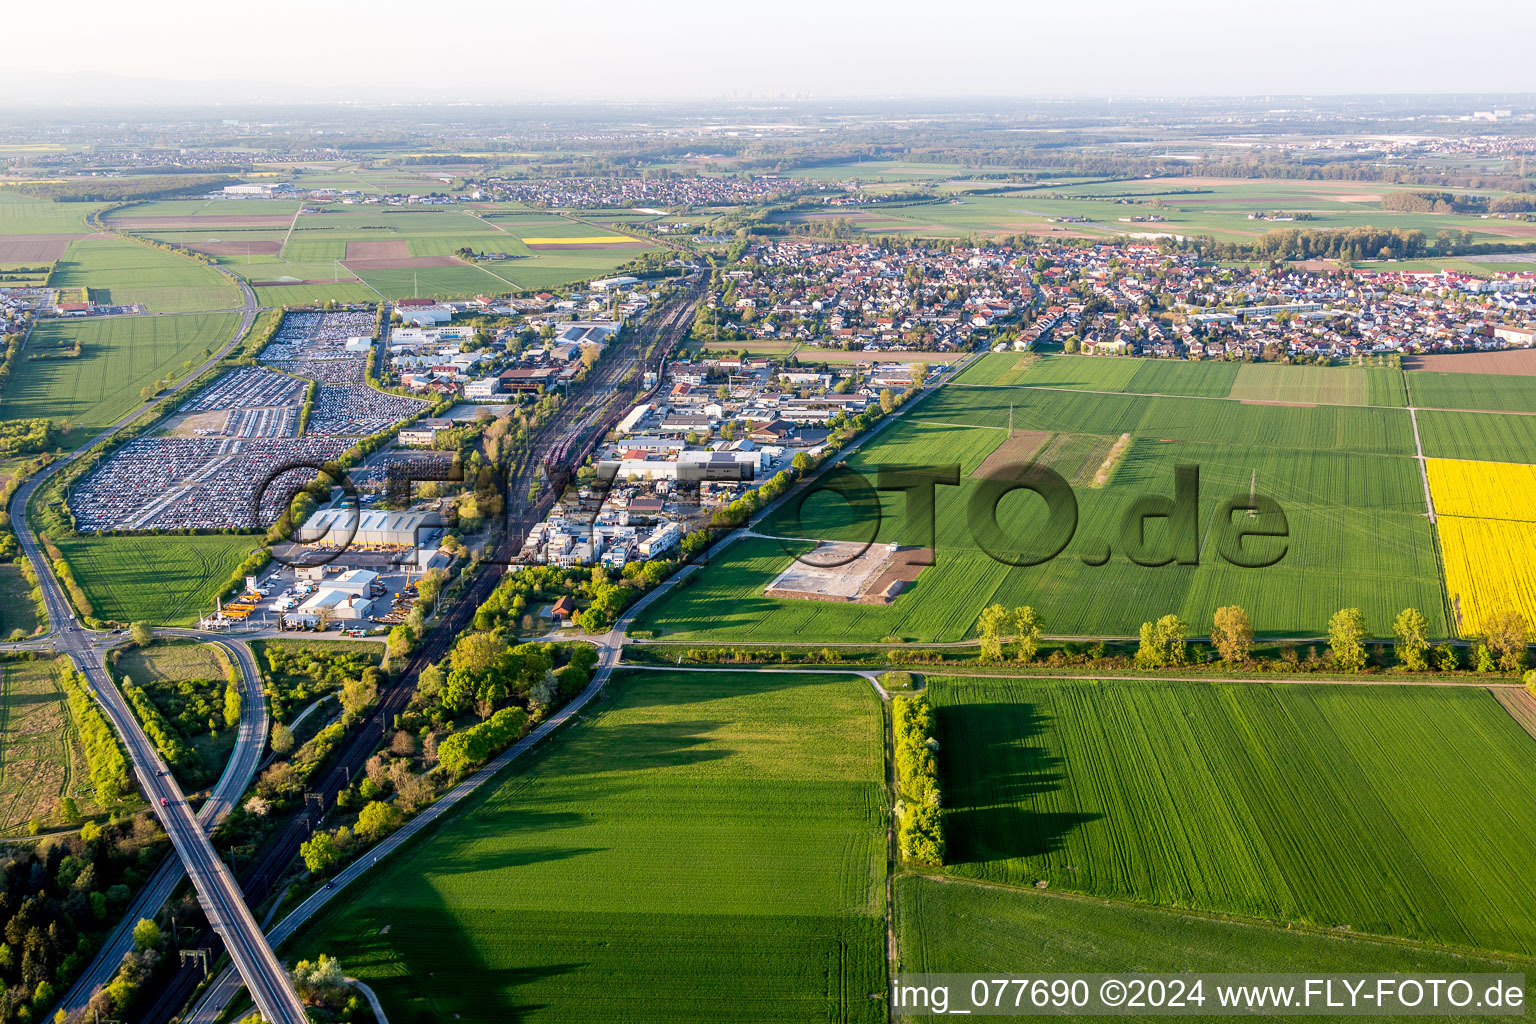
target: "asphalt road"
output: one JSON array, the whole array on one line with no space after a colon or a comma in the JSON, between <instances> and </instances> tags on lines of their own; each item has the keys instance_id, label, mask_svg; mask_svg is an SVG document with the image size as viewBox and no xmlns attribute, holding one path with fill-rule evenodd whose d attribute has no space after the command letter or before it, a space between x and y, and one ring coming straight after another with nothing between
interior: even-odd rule
<instances>
[{"instance_id":1,"label":"asphalt road","mask_svg":"<svg viewBox=\"0 0 1536 1024\"><path fill-rule=\"evenodd\" d=\"M213 641L225 650L242 674L242 709L235 747L222 775L196 815L200 827L210 834L231 810L253 780L266 743L269 725L266 701L254 660L245 643ZM154 917L187 875L178 856L169 856L141 889L86 971L82 973L46 1019L53 1020L61 1010L70 1018L84 1011L95 991L109 982L118 970L124 955L133 948L132 927L141 919Z\"/></svg>"},{"instance_id":2,"label":"asphalt road","mask_svg":"<svg viewBox=\"0 0 1536 1024\"><path fill-rule=\"evenodd\" d=\"M115 422L80 449L39 472L18 489L11 503L12 524L22 549L36 571L50 624L54 650L69 657L87 679L91 690L123 742L143 792L159 818L192 882L208 919L223 938L237 967L248 981L256 1002L269 1024L304 1024L307 1018L283 967L263 938L226 866L221 862L178 787L106 671L103 661L103 636L79 625L26 519L26 506L39 485L79 458L80 453L112 435L145 414L152 404L146 403ZM245 300L238 330L219 351L182 379L183 388L217 363L251 327L258 311L255 294L244 282L239 282Z\"/></svg>"}]
</instances>

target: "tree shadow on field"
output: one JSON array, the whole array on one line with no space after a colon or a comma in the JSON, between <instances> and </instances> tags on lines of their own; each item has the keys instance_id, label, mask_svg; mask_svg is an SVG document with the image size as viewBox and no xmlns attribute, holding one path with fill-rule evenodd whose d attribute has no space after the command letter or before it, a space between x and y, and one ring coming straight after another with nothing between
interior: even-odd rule
<instances>
[{"instance_id":1,"label":"tree shadow on field","mask_svg":"<svg viewBox=\"0 0 1536 1024\"><path fill-rule=\"evenodd\" d=\"M939 758L948 809L945 816L952 863L1039 857L1060 850L1071 831L1100 817L1097 813L1050 809L1049 795L1063 788L1065 762L1049 750L1043 739L1050 733L1052 718L1032 703L969 703L936 708L936 729L940 742Z\"/></svg>"},{"instance_id":2,"label":"tree shadow on field","mask_svg":"<svg viewBox=\"0 0 1536 1024\"><path fill-rule=\"evenodd\" d=\"M374 988L391 1024L438 1024L449 1020L514 1022L548 1007L515 999L519 988L581 970L586 963L560 962L532 966L496 967L487 962L480 940L491 934L479 913L473 915L474 929L465 926L458 911L441 904L410 909L408 918L397 908L374 910L346 922L339 945L328 951L340 958L344 968ZM514 912L507 909L504 928L517 928Z\"/></svg>"},{"instance_id":3,"label":"tree shadow on field","mask_svg":"<svg viewBox=\"0 0 1536 1024\"><path fill-rule=\"evenodd\" d=\"M827 683L831 679L851 679L844 669L829 669L827 676L812 677L804 672L773 672L742 665L736 672L731 665L710 666L728 671L693 672L656 670L640 670L615 679L622 685L615 687L610 708L645 708L683 705L717 700L762 695ZM814 670L815 666L784 666L800 669Z\"/></svg>"}]
</instances>

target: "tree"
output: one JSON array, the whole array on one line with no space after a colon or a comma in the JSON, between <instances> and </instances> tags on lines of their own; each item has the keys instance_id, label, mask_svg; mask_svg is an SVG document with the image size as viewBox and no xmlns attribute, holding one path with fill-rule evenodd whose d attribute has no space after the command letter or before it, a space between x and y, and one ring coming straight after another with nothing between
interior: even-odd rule
<instances>
[{"instance_id":1,"label":"tree","mask_svg":"<svg viewBox=\"0 0 1536 1024\"><path fill-rule=\"evenodd\" d=\"M240 689L234 680L230 680L226 687L223 700L223 716L226 728L234 728L240 722L242 703Z\"/></svg>"},{"instance_id":2,"label":"tree","mask_svg":"<svg viewBox=\"0 0 1536 1024\"><path fill-rule=\"evenodd\" d=\"M806 452L802 451L797 453L791 461L791 466L794 471L802 476L810 469L812 464L810 456Z\"/></svg>"},{"instance_id":3,"label":"tree","mask_svg":"<svg viewBox=\"0 0 1536 1024\"><path fill-rule=\"evenodd\" d=\"M1015 656L1022 662L1031 661L1038 651L1042 633L1042 626L1038 615L1032 606L1021 606L1014 610L1012 620Z\"/></svg>"},{"instance_id":4,"label":"tree","mask_svg":"<svg viewBox=\"0 0 1536 1024\"><path fill-rule=\"evenodd\" d=\"M159 948L162 944L163 938L159 927L153 920L145 918L139 920L133 929L133 939L136 948L141 951Z\"/></svg>"},{"instance_id":5,"label":"tree","mask_svg":"<svg viewBox=\"0 0 1536 1024\"><path fill-rule=\"evenodd\" d=\"M259 791L264 795L277 795L282 796L292 792L300 784L299 775L288 761L280 761L275 763L263 773L258 784Z\"/></svg>"},{"instance_id":6,"label":"tree","mask_svg":"<svg viewBox=\"0 0 1536 1024\"><path fill-rule=\"evenodd\" d=\"M323 1005L341 1002L350 990L344 971L339 961L322 953L315 961L300 961L293 967L292 976L295 992L304 1003L311 1005Z\"/></svg>"},{"instance_id":7,"label":"tree","mask_svg":"<svg viewBox=\"0 0 1536 1024\"><path fill-rule=\"evenodd\" d=\"M59 807L60 813L66 823L77 826L83 822L83 817L74 798L66 795L60 801Z\"/></svg>"},{"instance_id":8,"label":"tree","mask_svg":"<svg viewBox=\"0 0 1536 1024\"><path fill-rule=\"evenodd\" d=\"M880 407L883 413L887 415L893 411L896 405L894 395L889 388L885 388L880 392L879 399Z\"/></svg>"},{"instance_id":9,"label":"tree","mask_svg":"<svg viewBox=\"0 0 1536 1024\"><path fill-rule=\"evenodd\" d=\"M982 658L987 661L1002 660L1002 637L1011 624L1011 616L1007 609L998 603L987 606L982 612L979 621L980 643Z\"/></svg>"},{"instance_id":10,"label":"tree","mask_svg":"<svg viewBox=\"0 0 1536 1024\"><path fill-rule=\"evenodd\" d=\"M354 719L374 703L377 698L377 674L370 668L361 679L347 681L342 687L339 697L345 716L349 719Z\"/></svg>"},{"instance_id":11,"label":"tree","mask_svg":"<svg viewBox=\"0 0 1536 1024\"><path fill-rule=\"evenodd\" d=\"M1219 607L1214 614L1212 637L1212 642L1223 661L1230 665L1237 665L1247 661L1252 649L1254 630L1248 615L1239 605Z\"/></svg>"},{"instance_id":12,"label":"tree","mask_svg":"<svg viewBox=\"0 0 1536 1024\"><path fill-rule=\"evenodd\" d=\"M1357 672L1365 667L1367 660L1365 641L1367 634L1363 616L1358 608L1338 610L1331 618L1329 625L1329 645L1337 666L1346 671Z\"/></svg>"},{"instance_id":13,"label":"tree","mask_svg":"<svg viewBox=\"0 0 1536 1024\"><path fill-rule=\"evenodd\" d=\"M392 832L404 822L404 814L397 808L379 801L369 801L361 810L355 826L355 832L359 837L371 841L380 839Z\"/></svg>"},{"instance_id":14,"label":"tree","mask_svg":"<svg viewBox=\"0 0 1536 1024\"><path fill-rule=\"evenodd\" d=\"M307 841L301 845L300 852L307 869L314 874L323 874L340 861L351 841L351 831L343 826L334 833L323 831L317 832Z\"/></svg>"},{"instance_id":15,"label":"tree","mask_svg":"<svg viewBox=\"0 0 1536 1024\"><path fill-rule=\"evenodd\" d=\"M1394 621L1393 628L1395 638L1394 653L1405 671L1423 672L1429 667L1428 656L1430 648L1427 619L1417 609L1407 608L1400 612Z\"/></svg>"},{"instance_id":16,"label":"tree","mask_svg":"<svg viewBox=\"0 0 1536 1024\"><path fill-rule=\"evenodd\" d=\"M271 808L270 802L259 795L253 795L247 800L243 806L245 811L257 817L266 817Z\"/></svg>"},{"instance_id":17,"label":"tree","mask_svg":"<svg viewBox=\"0 0 1536 1024\"><path fill-rule=\"evenodd\" d=\"M386 646L388 654L393 658L400 658L409 654L415 642L415 636L410 628L406 624L402 623L393 626L386 638Z\"/></svg>"},{"instance_id":18,"label":"tree","mask_svg":"<svg viewBox=\"0 0 1536 1024\"><path fill-rule=\"evenodd\" d=\"M135 644L140 647L146 647L153 643L155 636L154 630L149 622L140 621L130 624L130 637Z\"/></svg>"},{"instance_id":19,"label":"tree","mask_svg":"<svg viewBox=\"0 0 1536 1024\"><path fill-rule=\"evenodd\" d=\"M1511 673L1518 673L1525 667L1529 641L1529 627L1523 614L1517 608L1507 607L1497 614L1488 625L1485 643L1500 670Z\"/></svg>"},{"instance_id":20,"label":"tree","mask_svg":"<svg viewBox=\"0 0 1536 1024\"><path fill-rule=\"evenodd\" d=\"M1187 627L1176 615L1168 614L1153 622L1142 623L1139 635L1140 643L1134 659L1137 668L1152 669L1181 666L1187 662Z\"/></svg>"},{"instance_id":21,"label":"tree","mask_svg":"<svg viewBox=\"0 0 1536 1024\"><path fill-rule=\"evenodd\" d=\"M294 747L295 739L290 728L281 722L275 722L271 728L270 745L273 752L280 756L288 754Z\"/></svg>"}]
</instances>

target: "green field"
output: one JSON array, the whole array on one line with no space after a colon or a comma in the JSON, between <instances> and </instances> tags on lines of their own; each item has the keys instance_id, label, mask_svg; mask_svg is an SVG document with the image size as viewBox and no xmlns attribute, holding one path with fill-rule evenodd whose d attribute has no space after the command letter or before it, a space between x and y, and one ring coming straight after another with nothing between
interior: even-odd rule
<instances>
[{"instance_id":1,"label":"green field","mask_svg":"<svg viewBox=\"0 0 1536 1024\"><path fill-rule=\"evenodd\" d=\"M1536 864L1536 805L1526 798L1524 781L1536 771L1536 743L1488 692L1478 688L1277 684L1113 683L947 678L931 680L943 774L951 872L1024 887L1044 878L1053 887L1122 899L1529 955L1536 950L1536 905L1523 895Z\"/></svg>"},{"instance_id":2,"label":"green field","mask_svg":"<svg viewBox=\"0 0 1536 1024\"><path fill-rule=\"evenodd\" d=\"M1305 404L1406 406L1402 370L1390 367L1341 366L1337 367L1122 357L1118 356L1041 355L1004 352L985 355L956 378L958 383L979 386L1026 386L1069 389L1131 395L1225 398L1246 402L1280 402Z\"/></svg>"},{"instance_id":3,"label":"green field","mask_svg":"<svg viewBox=\"0 0 1536 1024\"><path fill-rule=\"evenodd\" d=\"M31 595L34 589L24 576L19 564L0 564L0 639L9 639L17 630L24 634L32 634L39 625L35 602Z\"/></svg>"},{"instance_id":4,"label":"green field","mask_svg":"<svg viewBox=\"0 0 1536 1024\"><path fill-rule=\"evenodd\" d=\"M29 820L37 817L45 827L65 826L56 806L63 796L73 796L83 814L96 813L88 767L50 659L32 661L6 660L0 663L0 839L25 835Z\"/></svg>"},{"instance_id":5,"label":"green field","mask_svg":"<svg viewBox=\"0 0 1536 1024\"><path fill-rule=\"evenodd\" d=\"M889 606L767 599L762 591L790 561L792 551L773 539L741 542L727 548L687 586L646 609L636 627L680 638L869 642L890 636L932 641L964 639L985 604L1034 605L1052 635L1134 636L1141 622L1173 610L1203 634L1216 607L1234 602L1248 609L1259 632L1275 636L1317 636L1338 607L1361 607L1372 630L1384 633L1403 606L1421 608L1438 636L1445 633L1443 602L1436 559L1406 412L1334 406L1307 408L1012 388L946 387L847 461L866 474L881 465L940 466L958 461L967 478L1005 437L1005 424L1050 435L1033 459L1054 468L1076 488L1077 528L1061 555L1040 565L1015 567L989 555L968 523L976 480L937 489L937 562ZM1133 502L1146 495L1171 497L1177 465L1200 467L1199 565L1144 566L1131 563L1123 524ZM926 531L906 519L902 494L890 491L880 497L878 532L870 534L871 516L832 493L789 502L758 529L781 536L926 544ZM1281 503L1289 533L1282 560L1267 568L1240 568L1220 556L1219 504L1253 489ZM1043 504L1024 494L1004 499L997 514L1011 535L1029 538L1043 527ZM1087 487L1115 439L1127 432L1133 438L1104 488ZM1155 519L1148 530L1153 555L1171 553Z\"/></svg>"},{"instance_id":6,"label":"green field","mask_svg":"<svg viewBox=\"0 0 1536 1024\"><path fill-rule=\"evenodd\" d=\"M75 240L59 263L50 283L55 286L88 288L95 302L120 305L143 303L151 313L162 313L238 309L243 303L237 286L216 270L182 256L120 238Z\"/></svg>"},{"instance_id":7,"label":"green field","mask_svg":"<svg viewBox=\"0 0 1536 1024\"><path fill-rule=\"evenodd\" d=\"M1426 457L1528 463L1536 459L1536 417L1516 415L1481 415L1476 413L1422 411L1416 414Z\"/></svg>"},{"instance_id":8,"label":"green field","mask_svg":"<svg viewBox=\"0 0 1536 1024\"><path fill-rule=\"evenodd\" d=\"M71 448L142 404L140 390L171 372L180 372L185 360L202 363L204 349L218 350L229 341L240 320L235 313L212 313L156 317L118 317L81 321L43 321L33 331L32 340L42 347L70 347L78 338L83 352L78 358L21 359L3 393L6 418L45 417L71 424L63 442Z\"/></svg>"},{"instance_id":9,"label":"green field","mask_svg":"<svg viewBox=\"0 0 1536 1024\"><path fill-rule=\"evenodd\" d=\"M1525 412L1536 412L1536 381L1526 377L1492 374L1468 374L1416 371L1406 374L1409 393L1414 405L1420 407L1460 410L1483 410Z\"/></svg>"},{"instance_id":10,"label":"green field","mask_svg":"<svg viewBox=\"0 0 1536 1024\"><path fill-rule=\"evenodd\" d=\"M680 1021L884 1020L884 1005L872 998L886 987L883 927L886 804L881 716L876 697L863 680L809 676L619 671L608 700L497 785L472 798L425 841L376 869L289 946L289 956L338 955L349 973L375 987L391 1020Z\"/></svg>"},{"instance_id":11,"label":"green field","mask_svg":"<svg viewBox=\"0 0 1536 1024\"><path fill-rule=\"evenodd\" d=\"M1380 198L1388 190L1417 187L1388 185L1377 182L1165 178L1093 183L1064 182L993 195L966 194L973 183L947 181L962 170L951 165L871 161L809 169L801 174L831 180L848 179L902 181L908 188L924 185L946 196L943 201L793 214L787 220L846 219L864 233L930 238L997 237L1027 233L1039 238L1180 235L1210 235L1224 242L1248 242L1271 230L1321 230L1368 226L1422 231L1432 239L1440 230L1471 231L1477 241L1526 240L1516 231L1475 215L1414 213L1384 210ZM1309 213L1310 221L1249 220L1249 213ZM1136 216L1159 216L1160 222L1130 222ZM1052 223L1066 217L1086 219L1087 223Z\"/></svg>"},{"instance_id":12,"label":"green field","mask_svg":"<svg viewBox=\"0 0 1536 1024\"><path fill-rule=\"evenodd\" d=\"M55 538L92 605L97 618L122 622L143 621L166 625L188 625L212 610L215 594L238 565L261 542L261 537L238 535L156 535L100 536L82 535Z\"/></svg>"},{"instance_id":13,"label":"green field","mask_svg":"<svg viewBox=\"0 0 1536 1024\"><path fill-rule=\"evenodd\" d=\"M125 651L119 659L116 667L120 674L127 675L141 685L152 682L172 683L204 679L224 679L227 662L213 646L201 643L172 641L161 639L148 648L135 648Z\"/></svg>"},{"instance_id":14,"label":"green field","mask_svg":"<svg viewBox=\"0 0 1536 1024\"><path fill-rule=\"evenodd\" d=\"M1503 961L1351 936L1282 929L1260 924L1218 920L1167 910L904 876L896 879L897 917L902 970L910 972L963 973L1028 977L1046 973L1177 972L1252 973L1418 973L1433 976L1468 973L1529 973L1529 961ZM1255 1014L1245 1019L1294 1019L1277 1015ZM1164 1018L1127 1016L1118 1019L1151 1021ZM1207 991L1208 1006L1217 1000Z\"/></svg>"},{"instance_id":15,"label":"green field","mask_svg":"<svg viewBox=\"0 0 1536 1024\"><path fill-rule=\"evenodd\" d=\"M84 219L103 204L83 203L54 203L29 197L4 189L0 189L0 235L51 234L82 235L92 231Z\"/></svg>"}]
</instances>

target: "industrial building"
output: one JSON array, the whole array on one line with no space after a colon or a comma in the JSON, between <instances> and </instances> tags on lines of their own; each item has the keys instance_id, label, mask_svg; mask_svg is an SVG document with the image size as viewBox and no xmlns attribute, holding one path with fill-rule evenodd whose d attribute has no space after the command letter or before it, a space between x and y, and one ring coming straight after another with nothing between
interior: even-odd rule
<instances>
[{"instance_id":1,"label":"industrial building","mask_svg":"<svg viewBox=\"0 0 1536 1024\"><path fill-rule=\"evenodd\" d=\"M414 546L430 544L441 525L441 519L437 512L403 512L368 510L360 511L348 508L334 507L314 513L298 530L297 538L300 543L326 542L333 545L366 546Z\"/></svg>"}]
</instances>

